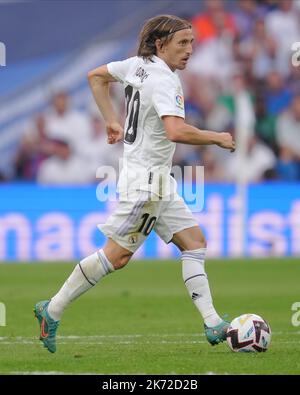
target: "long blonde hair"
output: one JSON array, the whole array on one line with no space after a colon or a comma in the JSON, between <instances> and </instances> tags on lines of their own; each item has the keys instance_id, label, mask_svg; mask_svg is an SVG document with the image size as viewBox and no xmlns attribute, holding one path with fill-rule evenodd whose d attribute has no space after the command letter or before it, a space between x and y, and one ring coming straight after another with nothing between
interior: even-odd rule
<instances>
[{"instance_id":1,"label":"long blonde hair","mask_svg":"<svg viewBox=\"0 0 300 395\"><path fill-rule=\"evenodd\" d=\"M172 40L174 33L180 30L192 28L191 23L184 19L171 15L160 15L146 21L140 33L139 44L137 55L146 59L151 60L151 56L156 55L156 47L155 42L157 39L161 39L162 45L166 44Z\"/></svg>"}]
</instances>

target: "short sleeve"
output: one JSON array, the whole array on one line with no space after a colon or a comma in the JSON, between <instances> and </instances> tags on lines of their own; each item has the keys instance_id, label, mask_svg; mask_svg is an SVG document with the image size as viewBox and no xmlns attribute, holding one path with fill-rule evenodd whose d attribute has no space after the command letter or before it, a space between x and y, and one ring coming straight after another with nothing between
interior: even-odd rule
<instances>
[{"instance_id":1,"label":"short sleeve","mask_svg":"<svg viewBox=\"0 0 300 395\"><path fill-rule=\"evenodd\" d=\"M124 82L126 76L128 72L130 66L134 60L134 58L128 58L128 59L121 61L111 62L107 64L108 72L116 79L120 82Z\"/></svg>"},{"instance_id":2,"label":"short sleeve","mask_svg":"<svg viewBox=\"0 0 300 395\"><path fill-rule=\"evenodd\" d=\"M160 117L167 115L172 115L180 117L185 119L184 99L180 82L175 80L176 79L169 78L165 79L161 79L154 88L152 98L154 107Z\"/></svg>"}]
</instances>

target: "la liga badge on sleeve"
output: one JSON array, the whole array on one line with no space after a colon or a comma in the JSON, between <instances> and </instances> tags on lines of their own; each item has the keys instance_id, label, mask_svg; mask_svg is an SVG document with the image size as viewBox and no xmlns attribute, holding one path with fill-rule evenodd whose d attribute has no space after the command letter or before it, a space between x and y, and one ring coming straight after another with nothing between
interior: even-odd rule
<instances>
[{"instance_id":1,"label":"la liga badge on sleeve","mask_svg":"<svg viewBox=\"0 0 300 395\"><path fill-rule=\"evenodd\" d=\"M182 95L180 94L176 94L175 100L176 102L176 106L182 109L184 108L184 99Z\"/></svg>"}]
</instances>

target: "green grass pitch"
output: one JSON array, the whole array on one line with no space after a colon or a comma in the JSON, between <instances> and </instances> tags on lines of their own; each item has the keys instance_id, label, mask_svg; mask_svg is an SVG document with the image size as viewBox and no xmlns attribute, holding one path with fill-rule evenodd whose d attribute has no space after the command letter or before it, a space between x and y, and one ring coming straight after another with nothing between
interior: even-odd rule
<instances>
[{"instance_id":1,"label":"green grass pitch","mask_svg":"<svg viewBox=\"0 0 300 395\"><path fill-rule=\"evenodd\" d=\"M38 326L32 311L35 302L48 298L55 293L72 269L73 264L0 264L0 301L6 304L6 327L0 327L0 374L11 374L41 372L123 374L300 374L300 326L293 326L291 322L293 312L290 308L294 302L300 302L300 260L271 259L267 260L240 260L208 261L206 267L216 308L220 314L228 313L230 318L250 312L263 316L270 324L273 334L270 348L266 353L256 354L232 353L226 343L213 347L207 343L203 334L203 323L187 292L182 280L180 261L133 261L125 268L111 275L71 305L65 313L58 332L58 350L56 354L49 354L38 339Z\"/></svg>"}]
</instances>

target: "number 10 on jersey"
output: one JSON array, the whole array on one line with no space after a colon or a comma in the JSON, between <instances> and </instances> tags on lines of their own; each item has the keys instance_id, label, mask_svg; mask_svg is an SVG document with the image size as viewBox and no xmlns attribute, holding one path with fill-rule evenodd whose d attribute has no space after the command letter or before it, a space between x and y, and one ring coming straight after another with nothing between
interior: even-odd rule
<instances>
[{"instance_id":1,"label":"number 10 on jersey","mask_svg":"<svg viewBox=\"0 0 300 395\"><path fill-rule=\"evenodd\" d=\"M127 85L125 89L126 111L126 125L127 125L125 133L124 142L128 144L133 144L136 139L137 133L138 121L140 105L140 94L139 90L135 91L131 85Z\"/></svg>"}]
</instances>

